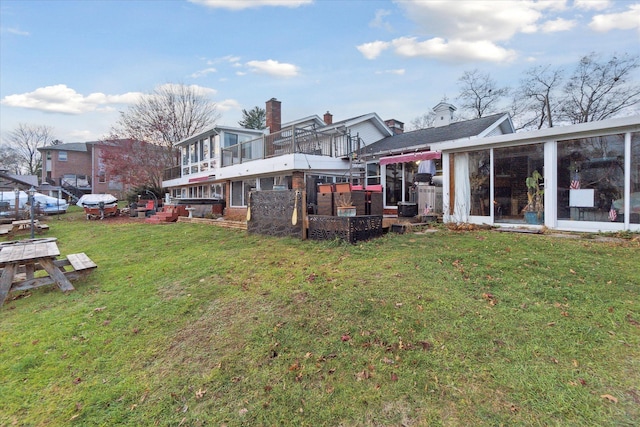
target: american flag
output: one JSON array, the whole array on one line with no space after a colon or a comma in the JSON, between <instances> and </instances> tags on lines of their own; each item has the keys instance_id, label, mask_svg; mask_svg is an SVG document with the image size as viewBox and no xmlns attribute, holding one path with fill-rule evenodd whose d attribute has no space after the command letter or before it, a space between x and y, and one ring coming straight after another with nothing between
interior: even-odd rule
<instances>
[{"instance_id":1,"label":"american flag","mask_svg":"<svg viewBox=\"0 0 640 427\"><path fill-rule=\"evenodd\" d=\"M573 176L570 183L570 189L580 189L580 177L577 171L573 174Z\"/></svg>"},{"instance_id":2,"label":"american flag","mask_svg":"<svg viewBox=\"0 0 640 427\"><path fill-rule=\"evenodd\" d=\"M616 221L617 217L617 212L614 208L613 204L613 200L612 203L609 213L609 220L612 222Z\"/></svg>"}]
</instances>

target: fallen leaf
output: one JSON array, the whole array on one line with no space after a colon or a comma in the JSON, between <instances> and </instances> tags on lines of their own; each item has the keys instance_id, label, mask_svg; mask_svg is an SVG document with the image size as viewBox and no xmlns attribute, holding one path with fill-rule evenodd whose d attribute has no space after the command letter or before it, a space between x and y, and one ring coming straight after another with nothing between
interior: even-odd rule
<instances>
[{"instance_id":1,"label":"fallen leaf","mask_svg":"<svg viewBox=\"0 0 640 427\"><path fill-rule=\"evenodd\" d=\"M201 399L206 394L207 390L202 390L201 388L197 391L196 391L195 395L197 399Z\"/></svg>"},{"instance_id":2,"label":"fallen leaf","mask_svg":"<svg viewBox=\"0 0 640 427\"><path fill-rule=\"evenodd\" d=\"M609 394L603 394L605 395L601 395L600 397L608 400L613 403L617 403L618 401L619 400L615 397Z\"/></svg>"},{"instance_id":3,"label":"fallen leaf","mask_svg":"<svg viewBox=\"0 0 640 427\"><path fill-rule=\"evenodd\" d=\"M371 376L370 372L366 371L368 370L364 370L362 371L357 373L356 376L358 381L364 380L365 379L369 379Z\"/></svg>"},{"instance_id":4,"label":"fallen leaf","mask_svg":"<svg viewBox=\"0 0 640 427\"><path fill-rule=\"evenodd\" d=\"M99 307L94 309L94 312L99 312L103 311L108 307L104 306L103 307Z\"/></svg>"},{"instance_id":5,"label":"fallen leaf","mask_svg":"<svg viewBox=\"0 0 640 427\"><path fill-rule=\"evenodd\" d=\"M344 342L350 341L351 337L349 336L351 335L346 334L342 335L341 340Z\"/></svg>"},{"instance_id":6,"label":"fallen leaf","mask_svg":"<svg viewBox=\"0 0 640 427\"><path fill-rule=\"evenodd\" d=\"M576 274L576 272L572 269L570 269L570 273L572 274Z\"/></svg>"},{"instance_id":7,"label":"fallen leaf","mask_svg":"<svg viewBox=\"0 0 640 427\"><path fill-rule=\"evenodd\" d=\"M391 380L395 382L396 381L398 381L398 377L396 373L392 373L391 376Z\"/></svg>"}]
</instances>

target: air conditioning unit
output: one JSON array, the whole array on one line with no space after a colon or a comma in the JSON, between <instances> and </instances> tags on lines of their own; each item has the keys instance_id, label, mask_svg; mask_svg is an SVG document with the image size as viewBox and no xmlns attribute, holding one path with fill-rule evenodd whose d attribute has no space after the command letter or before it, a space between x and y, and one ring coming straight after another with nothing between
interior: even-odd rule
<instances>
[{"instance_id":1,"label":"air conditioning unit","mask_svg":"<svg viewBox=\"0 0 640 427\"><path fill-rule=\"evenodd\" d=\"M443 204L442 187L435 186L424 183L417 183L417 194L418 214L424 214L426 209L428 208L429 213L441 214L443 211Z\"/></svg>"}]
</instances>

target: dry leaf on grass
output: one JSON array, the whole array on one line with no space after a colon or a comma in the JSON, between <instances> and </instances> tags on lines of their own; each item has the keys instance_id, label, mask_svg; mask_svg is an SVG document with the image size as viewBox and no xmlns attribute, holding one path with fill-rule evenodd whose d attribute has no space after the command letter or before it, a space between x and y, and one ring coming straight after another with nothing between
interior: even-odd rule
<instances>
[{"instance_id":1,"label":"dry leaf on grass","mask_svg":"<svg viewBox=\"0 0 640 427\"><path fill-rule=\"evenodd\" d=\"M599 397L601 397L613 403L617 403L618 401L619 400L615 397L609 394L604 394Z\"/></svg>"}]
</instances>

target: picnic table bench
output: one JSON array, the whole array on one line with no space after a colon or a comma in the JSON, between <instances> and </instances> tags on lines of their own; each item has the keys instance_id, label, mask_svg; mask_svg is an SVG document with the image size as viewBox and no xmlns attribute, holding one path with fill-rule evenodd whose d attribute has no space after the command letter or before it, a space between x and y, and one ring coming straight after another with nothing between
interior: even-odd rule
<instances>
[{"instance_id":1,"label":"picnic table bench","mask_svg":"<svg viewBox=\"0 0 640 427\"><path fill-rule=\"evenodd\" d=\"M10 224L0 226L0 235L12 235L17 233L21 231L30 230L31 224L31 220L17 220L19 221L14 221ZM43 231L50 229L48 225L40 222L38 219L33 221L35 232L40 233Z\"/></svg>"},{"instance_id":2,"label":"picnic table bench","mask_svg":"<svg viewBox=\"0 0 640 427\"><path fill-rule=\"evenodd\" d=\"M64 292L76 290L70 282L85 276L98 267L85 253L69 254L66 259L56 259L60 254L55 237L47 239L33 239L0 243L0 308L4 302L10 291L22 291L48 285L55 284ZM43 270L48 274L36 276L36 272Z\"/></svg>"}]
</instances>

